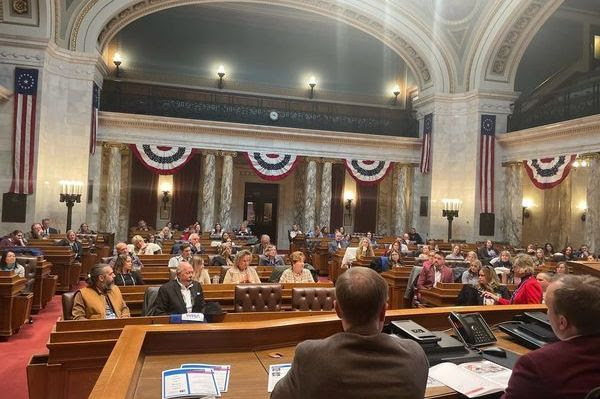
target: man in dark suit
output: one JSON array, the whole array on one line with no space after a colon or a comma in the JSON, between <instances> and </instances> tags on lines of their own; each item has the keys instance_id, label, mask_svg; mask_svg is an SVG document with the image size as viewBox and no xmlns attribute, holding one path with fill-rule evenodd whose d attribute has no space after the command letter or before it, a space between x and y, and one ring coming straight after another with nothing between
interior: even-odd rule
<instances>
[{"instance_id":1,"label":"man in dark suit","mask_svg":"<svg viewBox=\"0 0 600 399\"><path fill-rule=\"evenodd\" d=\"M330 255L332 255L339 249L344 249L348 247L348 243L344 238L341 232L337 231L335 233L335 240L329 243L328 251Z\"/></svg>"},{"instance_id":2,"label":"man in dark suit","mask_svg":"<svg viewBox=\"0 0 600 399\"><path fill-rule=\"evenodd\" d=\"M263 255L268 245L270 245L270 239L269 235L265 234L262 234L260 238L260 243L255 245L252 252L254 254Z\"/></svg>"},{"instance_id":3,"label":"man in dark suit","mask_svg":"<svg viewBox=\"0 0 600 399\"><path fill-rule=\"evenodd\" d=\"M553 330L560 341L545 346L520 357L514 368L503 399L531 398L564 399L584 398L588 392L600 385L600 279L585 275L565 275L554 281L548 287L546 293L546 304L548 308L548 317Z\"/></svg>"},{"instance_id":4,"label":"man in dark suit","mask_svg":"<svg viewBox=\"0 0 600 399\"><path fill-rule=\"evenodd\" d=\"M66 233L66 238L64 238L57 243L57 245L62 246L69 246L75 254L76 256L75 260L81 261L83 253L82 247L82 243L78 240L76 235L74 231L70 230Z\"/></svg>"},{"instance_id":5,"label":"man in dark suit","mask_svg":"<svg viewBox=\"0 0 600 399\"><path fill-rule=\"evenodd\" d=\"M51 234L58 234L58 230L54 228L50 227L49 222L50 224L50 219L46 218L45 217L42 221L42 233L44 237L47 237Z\"/></svg>"},{"instance_id":6,"label":"man in dark suit","mask_svg":"<svg viewBox=\"0 0 600 399\"><path fill-rule=\"evenodd\" d=\"M193 281L193 268L189 263L184 261L179 263L177 270L177 275L176 279L168 282L160 287L154 306L154 315L163 315L193 313L202 313L205 306L205 302L201 285L197 281Z\"/></svg>"},{"instance_id":7,"label":"man in dark suit","mask_svg":"<svg viewBox=\"0 0 600 399\"><path fill-rule=\"evenodd\" d=\"M288 374L279 381L272 392L271 398L280 399L308 398L315 399L329 399L337 397L346 399L361 398L424 398L428 372L428 362L423 350L416 342L382 333L387 305L388 286L384 279L371 269L362 267L352 267L336 280L336 298L334 305L337 314L340 318L344 332L337 333L325 339L305 341L297 345L292 365Z\"/></svg>"}]
</instances>

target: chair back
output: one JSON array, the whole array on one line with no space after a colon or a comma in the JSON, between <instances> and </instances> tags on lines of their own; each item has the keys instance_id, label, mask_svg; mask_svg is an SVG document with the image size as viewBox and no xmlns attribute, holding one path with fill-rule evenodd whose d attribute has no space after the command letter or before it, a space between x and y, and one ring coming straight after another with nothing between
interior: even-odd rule
<instances>
[{"instance_id":1,"label":"chair back","mask_svg":"<svg viewBox=\"0 0 600 399\"><path fill-rule=\"evenodd\" d=\"M33 292L35 280L36 272L37 261L37 257L29 256L16 256L16 262L21 265L24 269L24 278L27 280L24 292Z\"/></svg>"},{"instance_id":2,"label":"chair back","mask_svg":"<svg viewBox=\"0 0 600 399\"><path fill-rule=\"evenodd\" d=\"M144 299L142 307L142 311L141 316L154 316L154 304L160 287L151 286L146 288L144 295Z\"/></svg>"},{"instance_id":3,"label":"chair back","mask_svg":"<svg viewBox=\"0 0 600 399\"><path fill-rule=\"evenodd\" d=\"M72 320L72 311L74 303L74 297L78 291L74 291L76 292L66 292L62 294L62 302L63 316L63 320Z\"/></svg>"},{"instance_id":4,"label":"chair back","mask_svg":"<svg viewBox=\"0 0 600 399\"><path fill-rule=\"evenodd\" d=\"M584 399L600 399L600 386L597 387L588 392Z\"/></svg>"},{"instance_id":5,"label":"chair back","mask_svg":"<svg viewBox=\"0 0 600 399\"><path fill-rule=\"evenodd\" d=\"M334 309L333 302L335 299L335 288L333 287L322 288L314 287L304 287L300 288L292 288L292 310L301 311L330 311Z\"/></svg>"},{"instance_id":6,"label":"chair back","mask_svg":"<svg viewBox=\"0 0 600 399\"><path fill-rule=\"evenodd\" d=\"M282 288L281 284L241 284L235 286L234 303L234 312L256 312L281 311Z\"/></svg>"}]
</instances>

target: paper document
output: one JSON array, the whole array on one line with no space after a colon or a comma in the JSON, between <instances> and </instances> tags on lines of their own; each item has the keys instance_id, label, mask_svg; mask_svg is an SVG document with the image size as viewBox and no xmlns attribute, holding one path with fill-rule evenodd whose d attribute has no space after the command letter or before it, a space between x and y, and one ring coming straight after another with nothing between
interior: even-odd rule
<instances>
[{"instance_id":1,"label":"paper document","mask_svg":"<svg viewBox=\"0 0 600 399\"><path fill-rule=\"evenodd\" d=\"M283 364L270 365L269 369L268 388L268 393L272 392L277 382L287 374L291 368L291 363Z\"/></svg>"},{"instance_id":2,"label":"paper document","mask_svg":"<svg viewBox=\"0 0 600 399\"><path fill-rule=\"evenodd\" d=\"M511 370L490 361L484 360L482 361L465 363L458 365L451 363L442 363L430 368L429 373L430 377L455 390L465 395L470 398L473 398L497 392L502 392L507 386L511 374Z\"/></svg>"},{"instance_id":3,"label":"paper document","mask_svg":"<svg viewBox=\"0 0 600 399\"><path fill-rule=\"evenodd\" d=\"M431 377L432 376L428 376L426 387L426 388L430 388L441 387L445 386L445 385Z\"/></svg>"},{"instance_id":4,"label":"paper document","mask_svg":"<svg viewBox=\"0 0 600 399\"><path fill-rule=\"evenodd\" d=\"M199 364L182 364L180 368L200 368L213 370L214 375L220 392L227 392L228 388L229 378L231 365L221 365Z\"/></svg>"},{"instance_id":5,"label":"paper document","mask_svg":"<svg viewBox=\"0 0 600 399\"><path fill-rule=\"evenodd\" d=\"M199 369L188 368L184 369L178 369L166 370L162 372L162 399L197 397L219 397L220 393L214 376L214 372L210 369Z\"/></svg>"}]
</instances>

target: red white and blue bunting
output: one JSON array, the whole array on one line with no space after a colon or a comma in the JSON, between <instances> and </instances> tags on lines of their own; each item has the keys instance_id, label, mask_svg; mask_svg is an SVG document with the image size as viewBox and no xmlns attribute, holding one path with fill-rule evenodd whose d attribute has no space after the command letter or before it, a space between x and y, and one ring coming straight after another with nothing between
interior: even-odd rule
<instances>
[{"instance_id":1,"label":"red white and blue bunting","mask_svg":"<svg viewBox=\"0 0 600 399\"><path fill-rule=\"evenodd\" d=\"M525 160L524 163L525 169L531 180L536 187L540 189L548 189L556 186L562 182L567 176L577 156L576 154L574 155L563 155L551 158L546 158L529 160Z\"/></svg>"},{"instance_id":2,"label":"red white and blue bunting","mask_svg":"<svg viewBox=\"0 0 600 399\"><path fill-rule=\"evenodd\" d=\"M149 145L141 144L131 144L132 151L144 166L155 173L166 175L173 174L183 167L191 158L194 152L193 148Z\"/></svg>"},{"instance_id":3,"label":"red white and blue bunting","mask_svg":"<svg viewBox=\"0 0 600 399\"><path fill-rule=\"evenodd\" d=\"M246 152L244 154L252 168L262 179L274 181L275 180L280 180L286 177L295 169L298 164L300 157L296 155L283 154L263 153L254 152L250 153Z\"/></svg>"},{"instance_id":4,"label":"red white and blue bunting","mask_svg":"<svg viewBox=\"0 0 600 399\"><path fill-rule=\"evenodd\" d=\"M345 159L345 164L348 171L357 182L362 185L374 185L381 181L389 172L393 163L392 161L353 160L351 159Z\"/></svg>"}]
</instances>

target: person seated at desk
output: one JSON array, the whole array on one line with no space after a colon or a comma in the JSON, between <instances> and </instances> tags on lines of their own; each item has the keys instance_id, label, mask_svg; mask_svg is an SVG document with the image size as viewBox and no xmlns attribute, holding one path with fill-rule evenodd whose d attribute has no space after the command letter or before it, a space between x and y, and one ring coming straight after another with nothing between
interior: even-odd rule
<instances>
[{"instance_id":1,"label":"person seated at desk","mask_svg":"<svg viewBox=\"0 0 600 399\"><path fill-rule=\"evenodd\" d=\"M392 250L388 256L388 261L387 265L389 269L392 269L396 267L402 267L403 265L401 261L401 256L399 252L394 250Z\"/></svg>"},{"instance_id":2,"label":"person seated at desk","mask_svg":"<svg viewBox=\"0 0 600 399\"><path fill-rule=\"evenodd\" d=\"M362 237L359 242L359 244L356 253L356 260L360 260L366 257L373 257L374 255L374 251L372 246L371 241L368 237Z\"/></svg>"},{"instance_id":3,"label":"person seated at desk","mask_svg":"<svg viewBox=\"0 0 600 399\"><path fill-rule=\"evenodd\" d=\"M146 243L143 237L139 235L135 235L132 239L133 248L132 252L136 253L138 255L153 255L162 253L162 249L158 244L154 243Z\"/></svg>"},{"instance_id":4,"label":"person seated at desk","mask_svg":"<svg viewBox=\"0 0 600 399\"><path fill-rule=\"evenodd\" d=\"M320 226L318 225L316 225L313 230L308 231L306 235L307 237L308 238L323 238L324 236Z\"/></svg>"},{"instance_id":5,"label":"person seated at desk","mask_svg":"<svg viewBox=\"0 0 600 399\"><path fill-rule=\"evenodd\" d=\"M473 260L470 264L468 269L463 272L461 279L462 284L476 285L480 282L479 273L482 266L481 262L478 260Z\"/></svg>"},{"instance_id":6,"label":"person seated at desk","mask_svg":"<svg viewBox=\"0 0 600 399\"><path fill-rule=\"evenodd\" d=\"M415 228L413 227L412 226L409 230L409 235L410 241L414 242L415 244L420 245L424 242L421 236L417 233Z\"/></svg>"},{"instance_id":7,"label":"person seated at desk","mask_svg":"<svg viewBox=\"0 0 600 399\"><path fill-rule=\"evenodd\" d=\"M560 262L556 267L555 273L558 274L569 274L569 270L566 263L564 262Z\"/></svg>"},{"instance_id":8,"label":"person seated at desk","mask_svg":"<svg viewBox=\"0 0 600 399\"><path fill-rule=\"evenodd\" d=\"M115 275L111 266L104 264L97 264L91 269L88 281L88 286L81 289L75 294L72 312L72 317L74 320L95 319L105 319L126 318L130 317L130 312L122 297L120 290L114 283L114 279Z\"/></svg>"},{"instance_id":9,"label":"person seated at desk","mask_svg":"<svg viewBox=\"0 0 600 399\"><path fill-rule=\"evenodd\" d=\"M12 251L8 250L4 250L0 259L0 271L7 271L12 272L21 278L25 278L25 270L23 266L16 262L16 254Z\"/></svg>"},{"instance_id":10,"label":"person seated at desk","mask_svg":"<svg viewBox=\"0 0 600 399\"><path fill-rule=\"evenodd\" d=\"M397 252L401 253L402 252L406 253L408 251L408 247L407 247L396 240L391 245L390 243L389 249L385 252L384 256L390 257L388 256L393 252ZM403 250L406 249L406 251Z\"/></svg>"},{"instance_id":11,"label":"person seated at desk","mask_svg":"<svg viewBox=\"0 0 600 399\"><path fill-rule=\"evenodd\" d=\"M163 315L193 313L202 313L205 306L205 302L202 288L199 282L193 280L194 270L191 264L184 261L177 266L177 278L162 285L159 289L154 305L154 315Z\"/></svg>"},{"instance_id":12,"label":"person seated at desk","mask_svg":"<svg viewBox=\"0 0 600 399\"><path fill-rule=\"evenodd\" d=\"M132 230L143 231L149 231L154 229L146 224L148 223L146 223L143 219L139 221L138 222L136 226L132 228Z\"/></svg>"},{"instance_id":13,"label":"person seated at desk","mask_svg":"<svg viewBox=\"0 0 600 399\"><path fill-rule=\"evenodd\" d=\"M269 244L266 248L263 255L259 257L259 266L284 266L284 262L282 258L277 255L277 250L275 245Z\"/></svg>"},{"instance_id":14,"label":"person seated at desk","mask_svg":"<svg viewBox=\"0 0 600 399\"><path fill-rule=\"evenodd\" d=\"M89 235L96 234L95 231L94 231L90 229L88 224L84 222L84 223L81 224L79 229L77 232L77 234L84 234Z\"/></svg>"},{"instance_id":15,"label":"person seated at desk","mask_svg":"<svg viewBox=\"0 0 600 399\"><path fill-rule=\"evenodd\" d=\"M19 230L15 230L10 233L8 237L3 238L0 242L0 248L23 247L27 246L27 241L25 240L23 232Z\"/></svg>"},{"instance_id":16,"label":"person seated at desk","mask_svg":"<svg viewBox=\"0 0 600 399\"><path fill-rule=\"evenodd\" d=\"M421 253L418 255L417 259L421 260L425 262L426 261L430 258L430 252L431 250L429 245L426 244L421 247Z\"/></svg>"},{"instance_id":17,"label":"person seated at desk","mask_svg":"<svg viewBox=\"0 0 600 399\"><path fill-rule=\"evenodd\" d=\"M292 242L295 237L302 234L302 232L300 229L298 224L293 224L292 227L292 229L288 231L288 237L290 242Z\"/></svg>"},{"instance_id":18,"label":"person seated at desk","mask_svg":"<svg viewBox=\"0 0 600 399\"><path fill-rule=\"evenodd\" d=\"M198 282L202 285L207 285L211 284L211 279L207 269L204 266L204 258L200 255L193 255L191 263L193 270L193 275L192 279Z\"/></svg>"},{"instance_id":19,"label":"person seated at desk","mask_svg":"<svg viewBox=\"0 0 600 399\"><path fill-rule=\"evenodd\" d=\"M172 269L176 268L179 264L184 261L190 263L192 259L192 246L188 243L184 243L180 245L181 254L170 258L168 265L168 267Z\"/></svg>"},{"instance_id":20,"label":"person seated at desk","mask_svg":"<svg viewBox=\"0 0 600 399\"><path fill-rule=\"evenodd\" d=\"M234 263L233 251L233 247L231 242L226 242L221 245L218 249L218 255L213 257L212 264L216 266L225 266L232 267Z\"/></svg>"},{"instance_id":21,"label":"person seated at desk","mask_svg":"<svg viewBox=\"0 0 600 399\"><path fill-rule=\"evenodd\" d=\"M173 238L173 234L168 226L166 226L161 229L161 231L157 233L155 237L158 241L163 242L167 240L171 240Z\"/></svg>"},{"instance_id":22,"label":"person seated at desk","mask_svg":"<svg viewBox=\"0 0 600 399\"><path fill-rule=\"evenodd\" d=\"M478 258L481 260L482 264L489 264L490 261L497 256L498 252L494 249L492 240L487 240L485 244L478 250Z\"/></svg>"},{"instance_id":23,"label":"person seated at desk","mask_svg":"<svg viewBox=\"0 0 600 399\"><path fill-rule=\"evenodd\" d=\"M278 283L313 283L315 282L310 271L304 267L305 258L304 254L300 251L295 251L290 255L290 259L292 263L291 267L283 271Z\"/></svg>"},{"instance_id":24,"label":"person seated at desk","mask_svg":"<svg viewBox=\"0 0 600 399\"><path fill-rule=\"evenodd\" d=\"M139 272L134 270L133 269L133 264L132 259L130 255L126 254L127 255L119 255L114 265L113 269L115 273L114 281L116 285L121 286L140 285L144 285L144 282Z\"/></svg>"},{"instance_id":25,"label":"person seated at desk","mask_svg":"<svg viewBox=\"0 0 600 399\"><path fill-rule=\"evenodd\" d=\"M387 306L388 286L384 279L371 269L362 267L354 267L339 276L336 282L334 308L341 321L344 332L337 333L325 339L304 341L297 345L291 369L275 386L271 395L271 399L294 399L298 398L325 399L340 397L345 399L364 398L388 398L423 399L425 392L429 365L423 349L414 341L382 333Z\"/></svg>"},{"instance_id":26,"label":"person seated at desk","mask_svg":"<svg viewBox=\"0 0 600 399\"><path fill-rule=\"evenodd\" d=\"M267 246L271 244L269 235L265 234L262 234L260 238L260 243L257 244L253 246L252 253L255 254L260 254L258 255L264 254L265 250L266 250Z\"/></svg>"},{"instance_id":27,"label":"person seated at desk","mask_svg":"<svg viewBox=\"0 0 600 399\"><path fill-rule=\"evenodd\" d=\"M545 260L550 261L552 261L554 257L555 252L553 245L550 243L545 243L544 246L543 250L544 252L544 256Z\"/></svg>"},{"instance_id":28,"label":"person seated at desk","mask_svg":"<svg viewBox=\"0 0 600 399\"><path fill-rule=\"evenodd\" d=\"M494 300L495 303L503 305L512 304L542 304L542 289L539 283L534 276L535 270L531 256L524 254L519 254L514 258L513 271L515 276L521 279L519 284L513 293L510 299L506 299L497 294L487 291L482 294L486 297Z\"/></svg>"},{"instance_id":29,"label":"person seated at desk","mask_svg":"<svg viewBox=\"0 0 600 399\"><path fill-rule=\"evenodd\" d=\"M74 231L70 230L66 234L66 238L61 239L57 244L59 246L69 246L76 256L75 257L76 262L81 260L83 254L83 250L82 243L78 240L76 235Z\"/></svg>"},{"instance_id":30,"label":"person seated at desk","mask_svg":"<svg viewBox=\"0 0 600 399\"><path fill-rule=\"evenodd\" d=\"M464 261L464 258L462 254L461 255L461 250L459 245L455 245L452 247L452 251L450 254L446 255L446 260L463 261Z\"/></svg>"},{"instance_id":31,"label":"person seated at desk","mask_svg":"<svg viewBox=\"0 0 600 399\"><path fill-rule=\"evenodd\" d=\"M514 367L502 399L526 399L533 398L556 399L568 399L583 398L593 389L600 385L600 326L600 279L585 275L562 275L548 286L546 297L547 313L552 329L560 341L543 346L520 357Z\"/></svg>"},{"instance_id":32,"label":"person seated at desk","mask_svg":"<svg viewBox=\"0 0 600 399\"><path fill-rule=\"evenodd\" d=\"M114 267L116 261L119 255L128 255L132 258L133 270L138 271L142 269L143 265L141 261L137 255L129 252L129 246L124 242L119 242L115 247L117 254L111 258L108 263L112 267Z\"/></svg>"},{"instance_id":33,"label":"person seated at desk","mask_svg":"<svg viewBox=\"0 0 600 399\"><path fill-rule=\"evenodd\" d=\"M575 256L572 246L568 245L561 251L565 261L571 261L576 259Z\"/></svg>"},{"instance_id":34,"label":"person seated at desk","mask_svg":"<svg viewBox=\"0 0 600 399\"><path fill-rule=\"evenodd\" d=\"M445 265L444 255L442 251L437 251L433 257L433 264L425 262L417 280L417 286L418 292L429 289L435 286L440 282L445 283L453 283L453 274L452 269Z\"/></svg>"},{"instance_id":35,"label":"person seated at desk","mask_svg":"<svg viewBox=\"0 0 600 399\"><path fill-rule=\"evenodd\" d=\"M248 227L249 223L248 220L244 220L241 224L240 227L236 233L237 235L242 236L251 236L252 234L252 232L249 226Z\"/></svg>"},{"instance_id":36,"label":"person seated at desk","mask_svg":"<svg viewBox=\"0 0 600 399\"><path fill-rule=\"evenodd\" d=\"M41 223L42 229L42 236L44 237L48 237L52 234L58 234L58 230L50 226L50 219L48 218L44 218Z\"/></svg>"},{"instance_id":37,"label":"person seated at desk","mask_svg":"<svg viewBox=\"0 0 600 399\"><path fill-rule=\"evenodd\" d=\"M501 284L496 273L492 267L487 265L481 267L478 273L478 283L475 285L464 285L458 296L457 303L458 306L470 306L495 305L494 301L481 295L479 292L486 291L495 293L506 299L510 299L510 294L507 287Z\"/></svg>"},{"instance_id":38,"label":"person seated at desk","mask_svg":"<svg viewBox=\"0 0 600 399\"><path fill-rule=\"evenodd\" d=\"M241 250L235 255L234 266L228 269L225 275L223 283L226 284L234 284L247 283L260 284L261 281L255 269L255 268L249 266L252 258L252 253L248 250Z\"/></svg>"},{"instance_id":39,"label":"person seated at desk","mask_svg":"<svg viewBox=\"0 0 600 399\"><path fill-rule=\"evenodd\" d=\"M333 255L338 249L344 249L348 247L348 242L344 239L343 235L340 231L336 231L334 241L330 242L328 248L329 255Z\"/></svg>"},{"instance_id":40,"label":"person seated at desk","mask_svg":"<svg viewBox=\"0 0 600 399\"><path fill-rule=\"evenodd\" d=\"M48 237L43 235L43 229L41 224L39 223L33 223L30 228L30 232L27 233L27 240L38 239L48 239L46 238Z\"/></svg>"},{"instance_id":41,"label":"person seated at desk","mask_svg":"<svg viewBox=\"0 0 600 399\"><path fill-rule=\"evenodd\" d=\"M547 289L552 280L552 276L548 273L545 272L541 272L536 275L536 279L539 283L542 289L542 303L545 303L545 298Z\"/></svg>"},{"instance_id":42,"label":"person seated at desk","mask_svg":"<svg viewBox=\"0 0 600 399\"><path fill-rule=\"evenodd\" d=\"M545 261L544 252L543 248L537 248L535 254L535 256L533 258L533 263L535 267L540 267L544 265Z\"/></svg>"},{"instance_id":43,"label":"person seated at desk","mask_svg":"<svg viewBox=\"0 0 600 399\"><path fill-rule=\"evenodd\" d=\"M213 236L222 236L223 233L222 226L220 223L216 223L211 231L210 235Z\"/></svg>"}]
</instances>

